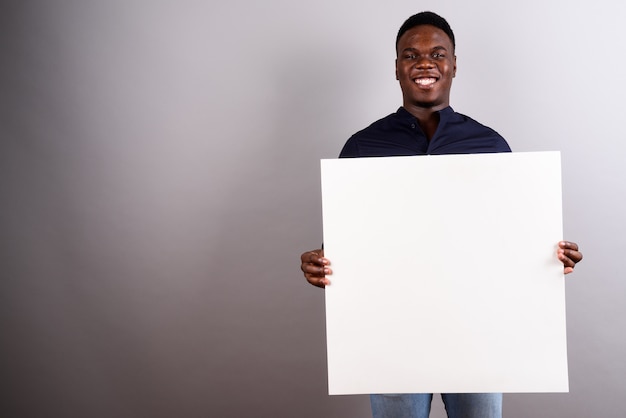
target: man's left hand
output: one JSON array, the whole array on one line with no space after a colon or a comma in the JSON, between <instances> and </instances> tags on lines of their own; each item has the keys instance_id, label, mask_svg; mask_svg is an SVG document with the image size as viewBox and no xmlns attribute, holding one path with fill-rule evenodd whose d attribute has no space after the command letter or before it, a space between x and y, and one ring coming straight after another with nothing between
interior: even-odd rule
<instances>
[{"instance_id":1,"label":"man's left hand","mask_svg":"<svg viewBox=\"0 0 626 418\"><path fill-rule=\"evenodd\" d=\"M568 274L573 272L575 265L582 260L583 256L579 249L578 245L576 243L567 241L562 241L558 243L557 256L562 262L564 266L564 274Z\"/></svg>"}]
</instances>

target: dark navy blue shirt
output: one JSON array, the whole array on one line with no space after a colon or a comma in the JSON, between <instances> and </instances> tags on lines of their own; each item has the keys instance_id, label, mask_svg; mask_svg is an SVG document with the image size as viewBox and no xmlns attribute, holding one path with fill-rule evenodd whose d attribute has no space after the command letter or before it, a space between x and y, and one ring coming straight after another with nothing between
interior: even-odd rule
<instances>
[{"instance_id":1,"label":"dark navy blue shirt","mask_svg":"<svg viewBox=\"0 0 626 418\"><path fill-rule=\"evenodd\" d=\"M481 124L469 117L456 112L450 106L440 111L440 120L435 133L430 141L419 126L417 119L401 106L397 112L389 115L375 122L368 127L354 134L347 142L341 151L340 158L349 157L382 157L391 156L460 154L510 152L510 148L505 139L492 129Z\"/></svg>"}]
</instances>

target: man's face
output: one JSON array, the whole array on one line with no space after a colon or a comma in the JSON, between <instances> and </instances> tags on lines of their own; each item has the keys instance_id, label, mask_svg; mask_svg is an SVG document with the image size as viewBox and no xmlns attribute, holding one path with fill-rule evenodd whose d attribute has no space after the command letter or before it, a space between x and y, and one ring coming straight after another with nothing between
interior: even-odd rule
<instances>
[{"instance_id":1,"label":"man's face","mask_svg":"<svg viewBox=\"0 0 626 418\"><path fill-rule=\"evenodd\" d=\"M451 41L445 32L431 25L420 25L409 30L402 35L398 44L396 64L396 77L399 82L403 95L404 106L409 112L413 108L426 108L432 110L440 110L448 106L452 81L456 72L456 59Z\"/></svg>"}]
</instances>

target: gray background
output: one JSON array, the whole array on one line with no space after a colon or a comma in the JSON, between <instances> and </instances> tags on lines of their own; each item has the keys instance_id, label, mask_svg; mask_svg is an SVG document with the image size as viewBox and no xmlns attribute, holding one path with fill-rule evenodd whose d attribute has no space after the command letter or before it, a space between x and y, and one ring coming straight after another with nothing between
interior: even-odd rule
<instances>
[{"instance_id":1,"label":"gray background","mask_svg":"<svg viewBox=\"0 0 626 418\"><path fill-rule=\"evenodd\" d=\"M412 13L429 8L447 17L457 35L458 74L453 87L452 106L501 132L516 151L562 150L565 237L580 242L586 258L567 282L569 360L571 388L570 394L506 394L506 417L624 417L625 287L618 252L625 232L623 98L626 94L623 48L626 4L612 0L547 2L452 1L418 2L245 0L241 1L2 1L0 8L0 180L1 204L0 291L0 416L17 417L367 417L370 411L367 396L327 396L323 292L306 284L300 273L298 255L322 242L318 159L335 157L348 136L401 105L400 91L394 78L394 40L399 24ZM524 261L523 250L511 256L511 268ZM442 417L440 401L435 400L433 417Z\"/></svg>"}]
</instances>

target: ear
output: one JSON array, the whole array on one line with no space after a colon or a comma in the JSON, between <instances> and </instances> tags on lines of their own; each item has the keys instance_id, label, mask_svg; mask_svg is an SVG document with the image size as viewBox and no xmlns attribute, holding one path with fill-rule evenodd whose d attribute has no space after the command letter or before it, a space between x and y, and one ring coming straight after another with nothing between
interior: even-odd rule
<instances>
[{"instance_id":1,"label":"ear","mask_svg":"<svg viewBox=\"0 0 626 418\"><path fill-rule=\"evenodd\" d=\"M456 75L457 68L456 59L456 55L454 55L453 60L453 77L457 76Z\"/></svg>"},{"instance_id":2,"label":"ear","mask_svg":"<svg viewBox=\"0 0 626 418\"><path fill-rule=\"evenodd\" d=\"M395 74L396 80L399 80L397 62L397 58L395 61Z\"/></svg>"}]
</instances>

